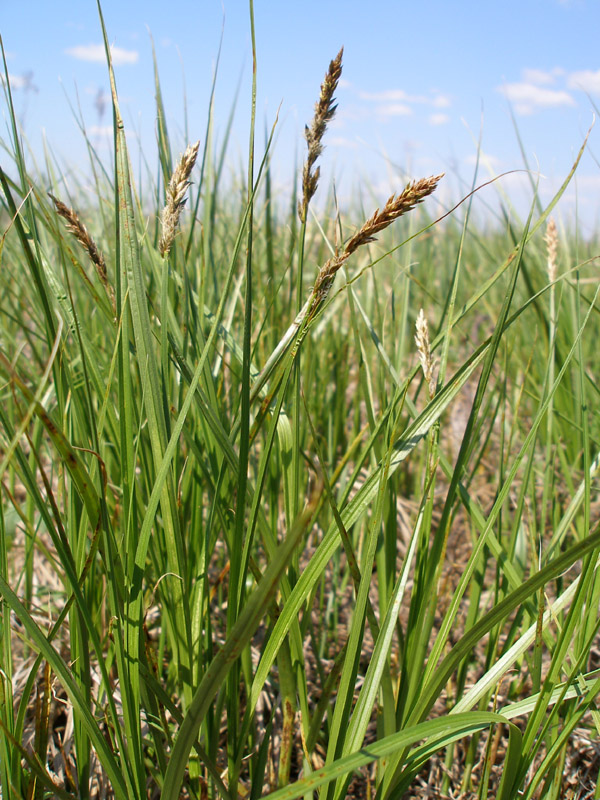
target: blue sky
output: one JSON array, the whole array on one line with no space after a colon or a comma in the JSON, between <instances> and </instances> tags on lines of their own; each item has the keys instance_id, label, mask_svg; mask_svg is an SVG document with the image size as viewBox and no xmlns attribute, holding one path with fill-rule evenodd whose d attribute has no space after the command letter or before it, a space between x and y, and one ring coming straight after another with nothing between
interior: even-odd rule
<instances>
[{"instance_id":1,"label":"blue sky","mask_svg":"<svg viewBox=\"0 0 600 800\"><path fill-rule=\"evenodd\" d=\"M492 174L524 167L509 107L510 102L530 166L541 172L541 197L546 200L564 178L593 119L593 103L600 109L600 3L596 0L540 0L392 2L254 0L258 55L258 116L261 139L264 125L271 125L280 106L275 162L277 178L283 186L304 154L303 127L309 121L326 67L341 45L345 46L343 79L337 93L338 113L327 135L322 165L323 180L335 177L346 196L367 182L378 199L402 187L406 178L446 172L446 192L457 198L462 181L471 182L480 128L486 161L480 183ZM215 115L217 132L223 131L240 84L230 156L233 171L244 163L247 144L251 54L248 4L243 0L104 0L102 6L113 50L121 107L133 146L138 137L150 161L154 163L155 122L151 35L154 39L170 129L179 151L185 146L185 106L190 140L203 139L210 87L222 29L223 45L217 81ZM85 165L85 148L68 103L80 105L89 134L100 149L110 146L108 88L96 3L91 0L32 0L2 4L0 26L18 113L35 153L41 153L42 134L58 158L73 167ZM600 123L596 124L574 188L560 205L565 219L574 213L575 204L587 230L600 221ZM512 197L524 203L526 177L521 173L502 178L501 186ZM482 191L481 200L492 201L495 187Z\"/></svg>"}]
</instances>

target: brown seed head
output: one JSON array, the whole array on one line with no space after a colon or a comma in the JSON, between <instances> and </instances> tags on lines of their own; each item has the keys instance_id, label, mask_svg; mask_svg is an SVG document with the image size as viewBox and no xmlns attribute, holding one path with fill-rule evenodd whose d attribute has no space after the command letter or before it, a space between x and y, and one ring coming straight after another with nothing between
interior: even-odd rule
<instances>
[{"instance_id":1,"label":"brown seed head","mask_svg":"<svg viewBox=\"0 0 600 800\"><path fill-rule=\"evenodd\" d=\"M376 210L372 217L367 220L361 228L348 242L343 252L335 255L324 264L319 271L313 290L316 306L320 305L327 296L335 278L337 272L352 253L365 244L375 241L375 235L382 231L398 218L412 209L434 191L443 174L436 176L418 180L408 184L404 190L397 196L392 195L388 200L382 211Z\"/></svg>"},{"instance_id":2,"label":"brown seed head","mask_svg":"<svg viewBox=\"0 0 600 800\"><path fill-rule=\"evenodd\" d=\"M434 191L443 174L414 181L408 184L402 193L396 196L392 195L386 203L382 211L377 210L348 243L345 250L349 253L353 253L360 246L375 240L375 235L386 228L394 221L412 209Z\"/></svg>"},{"instance_id":3,"label":"brown seed head","mask_svg":"<svg viewBox=\"0 0 600 800\"><path fill-rule=\"evenodd\" d=\"M312 170L316 161L323 149L322 140L328 124L333 119L337 107L334 103L334 94L342 73L342 64L343 46L336 57L331 61L321 88L320 96L315 106L315 113L311 125L305 127L305 135L308 149L306 161L303 170L303 199L298 205L298 210L301 222L305 222L308 205L316 191L320 172L319 168Z\"/></svg>"},{"instance_id":4,"label":"brown seed head","mask_svg":"<svg viewBox=\"0 0 600 800\"><path fill-rule=\"evenodd\" d=\"M116 312L116 304L114 291L108 280L107 270L103 255L99 250L96 244L74 210L67 206L52 194L47 192L54 204L57 214L66 221L69 232L77 239L87 252L106 291L114 311Z\"/></svg>"},{"instance_id":5,"label":"brown seed head","mask_svg":"<svg viewBox=\"0 0 600 800\"><path fill-rule=\"evenodd\" d=\"M162 231L159 243L160 254L164 257L168 256L174 240L180 216L186 201L186 191L190 184L189 179L197 157L200 144L198 140L194 145L189 145L178 161L166 191L166 203L161 216Z\"/></svg>"}]
</instances>

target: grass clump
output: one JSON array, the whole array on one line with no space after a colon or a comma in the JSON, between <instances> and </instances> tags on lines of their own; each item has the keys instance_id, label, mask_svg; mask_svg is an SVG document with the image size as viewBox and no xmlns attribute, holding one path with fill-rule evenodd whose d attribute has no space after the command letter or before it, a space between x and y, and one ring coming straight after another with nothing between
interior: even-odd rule
<instances>
[{"instance_id":1,"label":"grass clump","mask_svg":"<svg viewBox=\"0 0 600 800\"><path fill-rule=\"evenodd\" d=\"M323 215L320 226L308 224L308 210L319 185L319 159L341 73L342 50L329 66L310 126L299 196L282 208L269 180L272 136L256 164L253 123L239 204L223 188L221 170L227 142L213 151L210 112L199 165L200 143L188 146L175 167L156 74L160 167L156 206L145 219L145 200L135 193L107 43L115 125L113 175L89 146L97 203L90 207L50 159L44 177L29 173L10 99L12 164L0 173L3 224L0 317L0 596L0 782L3 798L212 798L377 797L564 797L578 781L596 795L597 657L600 534L596 480L600 462L595 340L599 334L597 265L593 247L559 230L550 217L582 154L548 208L520 223L506 212L503 226L482 233L464 203L443 221L431 218L431 201L442 175L413 180L357 227L354 212ZM308 287L304 265L321 264Z\"/></svg>"}]
</instances>

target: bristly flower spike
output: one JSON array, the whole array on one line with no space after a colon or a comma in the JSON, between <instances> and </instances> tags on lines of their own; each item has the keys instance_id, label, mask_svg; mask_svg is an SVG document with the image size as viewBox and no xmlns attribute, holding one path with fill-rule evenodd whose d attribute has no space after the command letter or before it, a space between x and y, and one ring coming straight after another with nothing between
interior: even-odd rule
<instances>
[{"instance_id":1,"label":"bristly flower spike","mask_svg":"<svg viewBox=\"0 0 600 800\"><path fill-rule=\"evenodd\" d=\"M313 169L316 161L323 150L322 140L329 122L333 119L337 107L334 103L334 95L342 73L342 64L343 46L336 57L331 61L321 88L320 96L315 106L315 113L311 125L305 127L305 134L308 150L302 178L302 200L298 204L298 211L301 223L305 222L309 203L316 191L320 174L320 168Z\"/></svg>"},{"instance_id":2,"label":"bristly flower spike","mask_svg":"<svg viewBox=\"0 0 600 800\"><path fill-rule=\"evenodd\" d=\"M105 290L110 301L114 313L116 313L116 302L113 288L108 279L108 275L105 261L103 256L93 239L75 211L66 205L52 194L53 193L47 192L54 204L57 214L66 221L68 230L86 250L92 262L95 266L97 274Z\"/></svg>"},{"instance_id":3,"label":"bristly flower spike","mask_svg":"<svg viewBox=\"0 0 600 800\"><path fill-rule=\"evenodd\" d=\"M327 296L338 271L351 254L363 245L375 241L375 236L397 219L412 209L434 191L443 174L410 182L399 195L390 197L382 210L377 209L361 228L348 242L343 252L335 255L324 264L319 271L313 290L314 301L311 311L312 317Z\"/></svg>"},{"instance_id":4,"label":"bristly flower spike","mask_svg":"<svg viewBox=\"0 0 600 800\"><path fill-rule=\"evenodd\" d=\"M428 388L429 398L432 399L435 394L434 363L431 351L430 340L427 320L421 307L416 322L416 330L415 341L419 359Z\"/></svg>"},{"instance_id":5,"label":"bristly flower spike","mask_svg":"<svg viewBox=\"0 0 600 800\"><path fill-rule=\"evenodd\" d=\"M181 213L186 201L186 192L190 184L190 176L198 155L199 141L193 145L189 145L181 157L174 171L166 191L166 203L161 216L162 233L159 242L159 251L162 257L167 257L174 241Z\"/></svg>"}]
</instances>

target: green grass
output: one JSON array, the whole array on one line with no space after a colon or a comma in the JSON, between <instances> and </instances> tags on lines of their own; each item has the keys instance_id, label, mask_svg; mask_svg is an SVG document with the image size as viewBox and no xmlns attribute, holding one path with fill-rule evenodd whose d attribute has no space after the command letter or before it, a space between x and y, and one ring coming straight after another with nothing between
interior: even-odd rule
<instances>
[{"instance_id":1,"label":"green grass","mask_svg":"<svg viewBox=\"0 0 600 800\"><path fill-rule=\"evenodd\" d=\"M600 525L597 485L599 448L597 247L567 230L559 230L556 279L548 281L546 226L580 159L546 209L534 195L527 221L505 207L492 226L475 222L470 198L440 222L435 194L362 245L340 266L330 291L317 294L325 273L374 210L351 208L338 217L333 197L319 185L320 204L299 220L300 183L287 198L273 194L270 167L275 120L264 153L254 140L254 82L248 168L233 192L223 177L228 137L216 146L209 113L178 234L167 257L159 254L160 216L180 148L169 139L156 69L160 176L151 213L133 182L107 47L116 127L112 172L88 143L96 197L91 205L49 154L41 174L30 172L8 91L12 129L0 178L2 224L0 289L0 596L0 782L3 798L145 797L319 797L329 800L366 792L379 799L418 796L418 776L433 758L440 792L463 791L465 797L565 797L564 770L572 770L575 735L597 736ZM48 189L76 212L107 261L104 279L46 194ZM420 307L428 320L437 382L425 383L413 337Z\"/></svg>"}]
</instances>

